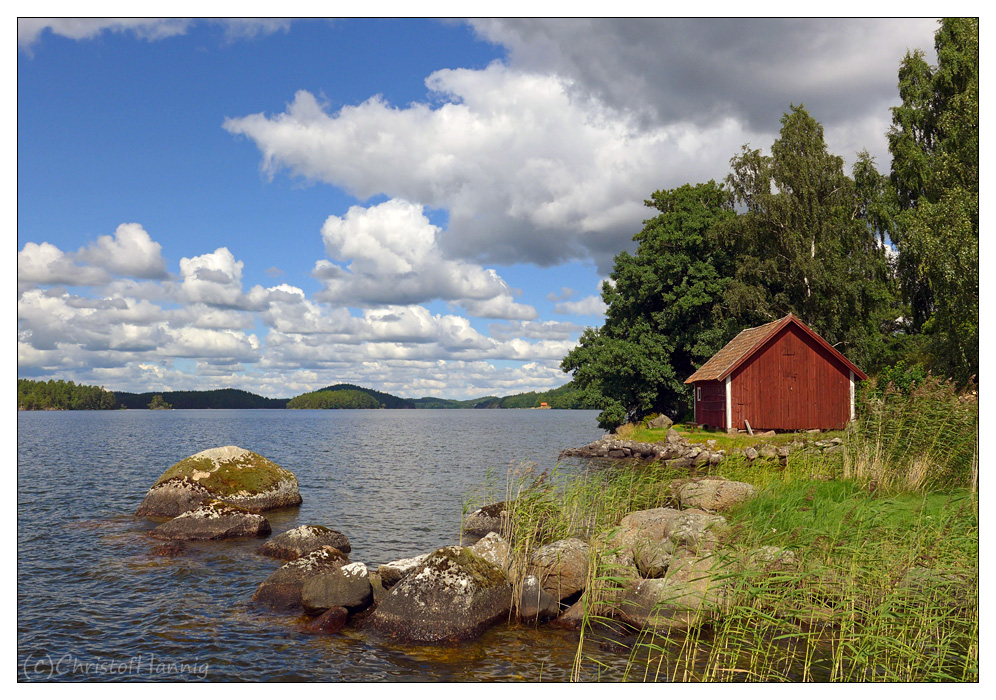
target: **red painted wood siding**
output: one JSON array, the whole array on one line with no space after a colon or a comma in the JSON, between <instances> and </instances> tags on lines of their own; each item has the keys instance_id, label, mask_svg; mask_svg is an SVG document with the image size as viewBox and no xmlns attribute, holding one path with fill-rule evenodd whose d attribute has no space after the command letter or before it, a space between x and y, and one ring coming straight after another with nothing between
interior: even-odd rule
<instances>
[{"instance_id":1,"label":"red painted wood siding","mask_svg":"<svg viewBox=\"0 0 996 700\"><path fill-rule=\"evenodd\" d=\"M726 401L725 396L725 384L721 381L702 381L694 383L695 399L695 417L696 423L712 427L725 428Z\"/></svg>"},{"instance_id":2,"label":"red painted wood siding","mask_svg":"<svg viewBox=\"0 0 996 700\"><path fill-rule=\"evenodd\" d=\"M850 419L850 371L813 339L793 325L789 325L767 342L743 365L731 375L732 421L735 428L746 429L745 421L749 421L752 429L768 430L842 429Z\"/></svg>"}]
</instances>

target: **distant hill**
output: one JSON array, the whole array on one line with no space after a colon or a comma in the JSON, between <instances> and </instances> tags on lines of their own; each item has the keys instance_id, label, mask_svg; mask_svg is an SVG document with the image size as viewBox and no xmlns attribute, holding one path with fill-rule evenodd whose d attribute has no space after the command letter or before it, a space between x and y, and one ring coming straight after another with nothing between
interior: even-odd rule
<instances>
[{"instance_id":1,"label":"distant hill","mask_svg":"<svg viewBox=\"0 0 996 700\"><path fill-rule=\"evenodd\" d=\"M120 407L131 409L147 409L155 394L159 396L174 409L284 409L289 399L270 399L242 390L227 388L218 390L198 391L161 391L141 393L113 392Z\"/></svg>"},{"instance_id":2,"label":"distant hill","mask_svg":"<svg viewBox=\"0 0 996 700\"><path fill-rule=\"evenodd\" d=\"M38 382L18 379L18 407L25 409L78 408L114 408L147 409L157 394L174 409L272 409L295 408L486 409L511 408L539 408L543 402L551 409L597 409L601 407L584 400L571 383L545 392L526 392L504 397L488 396L466 400L459 400L430 397L407 399L351 384L339 383L289 399L270 399L242 390L232 388L203 391L158 391L141 393L113 392L63 381Z\"/></svg>"},{"instance_id":3,"label":"distant hill","mask_svg":"<svg viewBox=\"0 0 996 700\"><path fill-rule=\"evenodd\" d=\"M550 408L561 409L596 409L600 407L584 400L573 384L569 383L561 387L544 392L529 392L503 397L488 396L466 400L457 400L434 397L425 397L417 399L406 399L351 384L337 384L296 397L288 404L288 408L338 408L459 409L540 408L543 402ZM364 394L377 403L362 400L357 394Z\"/></svg>"}]
</instances>

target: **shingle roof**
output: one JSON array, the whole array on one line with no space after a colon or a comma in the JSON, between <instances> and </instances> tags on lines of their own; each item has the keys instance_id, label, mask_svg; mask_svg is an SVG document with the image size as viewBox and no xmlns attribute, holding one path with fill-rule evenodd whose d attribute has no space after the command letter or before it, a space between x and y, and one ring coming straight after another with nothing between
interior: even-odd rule
<instances>
[{"instance_id":1,"label":"shingle roof","mask_svg":"<svg viewBox=\"0 0 996 700\"><path fill-rule=\"evenodd\" d=\"M697 381L720 380L725 379L739 364L788 323L792 322L805 331L836 356L850 369L854 371L857 378L868 379L865 374L791 313L781 319L753 328L743 330L731 341L713 356L685 381L686 385Z\"/></svg>"}]
</instances>

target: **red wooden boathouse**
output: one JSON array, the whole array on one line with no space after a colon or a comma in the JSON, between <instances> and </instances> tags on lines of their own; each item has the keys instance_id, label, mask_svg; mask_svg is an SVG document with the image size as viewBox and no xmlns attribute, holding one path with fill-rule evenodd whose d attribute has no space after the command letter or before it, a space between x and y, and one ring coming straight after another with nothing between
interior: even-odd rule
<instances>
[{"instance_id":1,"label":"red wooden boathouse","mask_svg":"<svg viewBox=\"0 0 996 700\"><path fill-rule=\"evenodd\" d=\"M696 371L686 382L694 387L695 422L699 424L729 430L746 429L748 422L752 430L770 430L841 429L854 417L854 390L856 381L868 378L863 372L795 316L790 314L779 320L754 328L744 330Z\"/></svg>"}]
</instances>

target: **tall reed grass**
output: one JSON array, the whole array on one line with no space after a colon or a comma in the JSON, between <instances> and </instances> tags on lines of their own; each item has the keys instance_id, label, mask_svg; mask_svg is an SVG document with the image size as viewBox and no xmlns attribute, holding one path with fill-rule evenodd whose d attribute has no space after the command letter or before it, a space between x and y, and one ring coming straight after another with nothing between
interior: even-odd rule
<instances>
[{"instance_id":1,"label":"tall reed grass","mask_svg":"<svg viewBox=\"0 0 996 700\"><path fill-rule=\"evenodd\" d=\"M591 466L585 470L536 473L530 465L521 465L500 479L493 477L479 497L483 502L506 501L507 518L503 534L510 543L518 587L531 554L542 545L574 535L592 544L588 586L579 602L585 614L572 676L579 680L598 679L601 670L588 652L593 645L616 648L626 655L628 680L722 681L978 681L979 637L979 554L977 482L978 446L978 395L929 378L907 394L887 387L866 394L862 414L846 433L840 451L793 454L786 463L732 457L698 472L747 481L760 488L760 495L725 515L731 526L722 544L724 594L721 612L712 622L680 632L624 629L613 613L623 584L608 542L622 517L633 511L674 505L672 482L691 473L659 464Z\"/></svg>"},{"instance_id":2,"label":"tall reed grass","mask_svg":"<svg viewBox=\"0 0 996 700\"><path fill-rule=\"evenodd\" d=\"M952 382L929 376L904 392L890 382L883 386L873 379L865 383L861 390L859 418L851 423L845 435L843 476L881 487L920 491L956 486L973 487L977 484L979 407L975 385L959 391Z\"/></svg>"}]
</instances>

